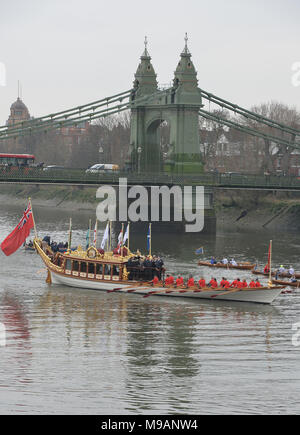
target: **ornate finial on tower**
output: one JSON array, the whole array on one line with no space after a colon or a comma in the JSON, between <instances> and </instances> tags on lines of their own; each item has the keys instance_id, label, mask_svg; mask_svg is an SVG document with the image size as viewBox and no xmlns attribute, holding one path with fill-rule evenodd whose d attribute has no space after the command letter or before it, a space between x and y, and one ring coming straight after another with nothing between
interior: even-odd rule
<instances>
[{"instance_id":1,"label":"ornate finial on tower","mask_svg":"<svg viewBox=\"0 0 300 435\"><path fill-rule=\"evenodd\" d=\"M147 47L148 45L148 40L147 36L145 36L144 45L145 45L145 49L143 55L143 57L150 57Z\"/></svg>"},{"instance_id":2,"label":"ornate finial on tower","mask_svg":"<svg viewBox=\"0 0 300 435\"><path fill-rule=\"evenodd\" d=\"M190 54L187 44L188 42L188 35L189 34L185 33L185 39L184 37L185 43L185 45L183 53L186 54Z\"/></svg>"}]
</instances>

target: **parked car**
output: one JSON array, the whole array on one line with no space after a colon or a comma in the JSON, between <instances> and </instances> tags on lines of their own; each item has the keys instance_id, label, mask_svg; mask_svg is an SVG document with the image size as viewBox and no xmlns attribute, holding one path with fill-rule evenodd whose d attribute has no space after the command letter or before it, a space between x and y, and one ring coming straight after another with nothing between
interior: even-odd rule
<instances>
[{"instance_id":1,"label":"parked car","mask_svg":"<svg viewBox=\"0 0 300 435\"><path fill-rule=\"evenodd\" d=\"M119 166L114 164L95 164L86 170L87 175L88 174L107 173L114 173L119 171Z\"/></svg>"},{"instance_id":2,"label":"parked car","mask_svg":"<svg viewBox=\"0 0 300 435\"><path fill-rule=\"evenodd\" d=\"M53 171L65 169L63 166L54 165L50 165L45 167L44 166L43 171Z\"/></svg>"}]
</instances>

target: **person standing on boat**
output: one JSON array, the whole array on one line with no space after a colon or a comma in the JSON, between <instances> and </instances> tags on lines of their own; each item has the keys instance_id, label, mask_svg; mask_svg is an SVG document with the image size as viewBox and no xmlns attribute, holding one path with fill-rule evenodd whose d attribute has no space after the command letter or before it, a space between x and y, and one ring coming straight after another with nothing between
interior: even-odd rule
<instances>
[{"instance_id":1,"label":"person standing on boat","mask_svg":"<svg viewBox=\"0 0 300 435\"><path fill-rule=\"evenodd\" d=\"M159 257L158 256L155 262L155 267L157 275L159 279L160 281L161 279L162 271L164 263L162 259Z\"/></svg>"}]
</instances>

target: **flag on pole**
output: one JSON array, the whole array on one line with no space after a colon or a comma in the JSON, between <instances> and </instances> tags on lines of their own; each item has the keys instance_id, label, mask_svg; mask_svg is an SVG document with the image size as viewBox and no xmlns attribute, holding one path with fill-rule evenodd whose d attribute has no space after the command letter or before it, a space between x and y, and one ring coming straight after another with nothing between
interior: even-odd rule
<instances>
[{"instance_id":1,"label":"flag on pole","mask_svg":"<svg viewBox=\"0 0 300 435\"><path fill-rule=\"evenodd\" d=\"M123 245L123 236L124 228L124 224L122 224L122 228L120 233L118 237L118 245L117 250L118 248L118 253L121 253L121 248Z\"/></svg>"},{"instance_id":2,"label":"flag on pole","mask_svg":"<svg viewBox=\"0 0 300 435\"><path fill-rule=\"evenodd\" d=\"M94 237L93 242L95 247L96 247L97 241L97 237L98 225L98 221L96 220L94 231Z\"/></svg>"},{"instance_id":3,"label":"flag on pole","mask_svg":"<svg viewBox=\"0 0 300 435\"><path fill-rule=\"evenodd\" d=\"M109 230L110 226L109 222L108 222L105 230L103 238L101 244L101 249L104 250L105 250L105 246L109 238Z\"/></svg>"},{"instance_id":4,"label":"flag on pole","mask_svg":"<svg viewBox=\"0 0 300 435\"><path fill-rule=\"evenodd\" d=\"M202 247L200 248L195 251L196 255L199 255L204 254L204 248Z\"/></svg>"},{"instance_id":5,"label":"flag on pole","mask_svg":"<svg viewBox=\"0 0 300 435\"><path fill-rule=\"evenodd\" d=\"M147 246L148 254L151 255L151 224L150 222L147 236Z\"/></svg>"},{"instance_id":6,"label":"flag on pole","mask_svg":"<svg viewBox=\"0 0 300 435\"><path fill-rule=\"evenodd\" d=\"M27 207L24 212L22 217L18 224L15 228L6 238L1 244L1 248L5 255L8 256L12 255L21 246L22 246L26 239L29 235L32 228L34 228L34 223L31 205L30 201Z\"/></svg>"},{"instance_id":7,"label":"flag on pole","mask_svg":"<svg viewBox=\"0 0 300 435\"><path fill-rule=\"evenodd\" d=\"M129 237L129 223L128 223L124 237L123 241L123 245L125 245Z\"/></svg>"}]
</instances>

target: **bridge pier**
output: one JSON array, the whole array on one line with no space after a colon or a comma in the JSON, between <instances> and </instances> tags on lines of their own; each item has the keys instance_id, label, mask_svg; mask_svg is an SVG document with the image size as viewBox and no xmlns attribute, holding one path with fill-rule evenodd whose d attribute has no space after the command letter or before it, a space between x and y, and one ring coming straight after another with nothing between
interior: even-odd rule
<instances>
[{"instance_id":1,"label":"bridge pier","mask_svg":"<svg viewBox=\"0 0 300 435\"><path fill-rule=\"evenodd\" d=\"M116 231L119 231L123 222L125 226L129 220L138 232L144 233L148 231L149 223L152 223L152 234L161 234L165 233L176 234L193 233L193 231L187 230L188 226L196 228L196 217L192 221L190 214L187 220L186 211L183 206L185 202L176 202L176 198L171 196L170 202L161 194L159 204L153 204L151 193L154 186L148 186L144 188L147 190L147 196L138 199L140 207L144 210L148 217L145 221L132 222L130 215L125 219L120 216L120 208L127 208L129 215L131 207L136 202L136 198L132 199L128 199L128 194L131 186L127 186L127 203L123 204L120 200L119 189L115 188L117 198L116 221ZM196 198L198 191L196 193L196 186L193 186L190 201L192 208L188 210L194 215L199 217L200 222L200 215L203 215L203 226L193 234L216 234L216 215L214 207L214 193L212 188L208 187L201 187L203 190L203 201L197 201ZM159 219L153 220L153 207L157 207L156 214ZM182 219L179 221L175 219L175 215L181 215ZM164 216L170 216L170 219L164 221ZM184 186L182 186L182 193L184 190Z\"/></svg>"}]
</instances>

